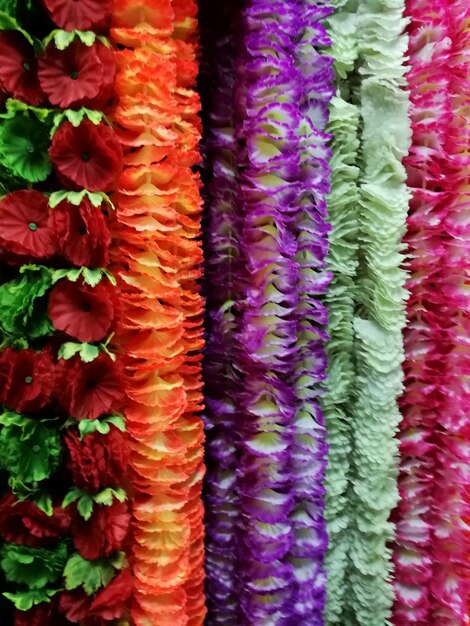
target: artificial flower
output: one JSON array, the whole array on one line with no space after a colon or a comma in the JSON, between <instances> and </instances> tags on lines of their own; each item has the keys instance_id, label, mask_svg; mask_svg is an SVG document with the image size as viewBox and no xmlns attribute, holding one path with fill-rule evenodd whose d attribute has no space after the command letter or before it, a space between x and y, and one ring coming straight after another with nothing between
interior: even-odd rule
<instances>
[{"instance_id":1,"label":"artificial flower","mask_svg":"<svg viewBox=\"0 0 470 626\"><path fill-rule=\"evenodd\" d=\"M85 363L77 358L67 362L64 366L67 380L62 399L64 404L70 415L79 420L84 419L96 419L101 415L119 407L123 399L123 384L121 368L105 354L101 353L93 362Z\"/></svg>"},{"instance_id":2,"label":"artificial flower","mask_svg":"<svg viewBox=\"0 0 470 626\"><path fill-rule=\"evenodd\" d=\"M33 606L30 610L26 611L17 610L15 613L15 626L70 626L71 624L60 612L58 608L58 602L54 599L50 602L43 602L37 605Z\"/></svg>"},{"instance_id":3,"label":"artificial flower","mask_svg":"<svg viewBox=\"0 0 470 626\"><path fill-rule=\"evenodd\" d=\"M62 279L52 290L49 297L48 314L55 328L66 333L81 342L93 342L104 338L111 326L114 315L114 308L109 284L102 282L93 287L80 282L73 283L67 279Z\"/></svg>"},{"instance_id":4,"label":"artificial flower","mask_svg":"<svg viewBox=\"0 0 470 626\"><path fill-rule=\"evenodd\" d=\"M48 150L51 143L47 126L33 115L18 113L14 117L3 120L0 135L0 152L2 165L9 170L10 175L20 178L30 183L44 182L52 171L52 164L49 158Z\"/></svg>"},{"instance_id":5,"label":"artificial flower","mask_svg":"<svg viewBox=\"0 0 470 626\"><path fill-rule=\"evenodd\" d=\"M65 535L70 526L71 518L69 510L55 505L52 516L48 515L43 511L31 500L19 501L13 493L7 492L0 501L0 535L4 541L35 547L45 547L53 540ZM34 449L29 452L34 454Z\"/></svg>"},{"instance_id":6,"label":"artificial flower","mask_svg":"<svg viewBox=\"0 0 470 626\"><path fill-rule=\"evenodd\" d=\"M37 70L38 65L33 46L27 40L24 35L17 31L8 30L0 33L0 85L7 94L23 101L30 105L37 106L44 102L45 98L38 79Z\"/></svg>"},{"instance_id":7,"label":"artificial flower","mask_svg":"<svg viewBox=\"0 0 470 626\"><path fill-rule=\"evenodd\" d=\"M106 487L116 487L121 485L129 460L129 453L125 434L113 426L106 435L96 432L90 433L81 440L77 429L68 429L64 439L68 454L68 465L72 474L75 485L90 492L96 492Z\"/></svg>"},{"instance_id":8,"label":"artificial flower","mask_svg":"<svg viewBox=\"0 0 470 626\"><path fill-rule=\"evenodd\" d=\"M77 30L94 30L105 23L111 11L111 0L44 0L45 4L54 23L61 28L68 31Z\"/></svg>"},{"instance_id":9,"label":"artificial flower","mask_svg":"<svg viewBox=\"0 0 470 626\"><path fill-rule=\"evenodd\" d=\"M87 46L76 38L70 45L63 50L58 49L52 42L46 49L45 53L39 61L39 78L42 88L47 95L51 103L62 108L73 108L84 106L91 108L98 108L96 104L103 104L103 97L109 99L109 84L114 82L115 67L113 54L102 42L98 41L91 46Z\"/></svg>"},{"instance_id":10,"label":"artificial flower","mask_svg":"<svg viewBox=\"0 0 470 626\"><path fill-rule=\"evenodd\" d=\"M72 205L66 201L61 202L52 212L52 219L60 251L63 257L75 265L80 266L103 267L108 264L108 249L111 239L104 215L100 209L93 206L87 199L83 199L79 206Z\"/></svg>"},{"instance_id":11,"label":"artificial flower","mask_svg":"<svg viewBox=\"0 0 470 626\"><path fill-rule=\"evenodd\" d=\"M85 559L92 560L107 556L122 549L123 543L128 533L131 516L126 503L115 500L110 506L95 504L92 515L89 520L85 520L76 510L73 511L71 532L75 548Z\"/></svg>"},{"instance_id":12,"label":"artificial flower","mask_svg":"<svg viewBox=\"0 0 470 626\"><path fill-rule=\"evenodd\" d=\"M64 184L72 188L85 188L91 191L104 191L113 189L122 169L123 157L121 145L112 129L106 123L94 124L89 119L84 119L79 126L74 126L68 121L63 122L53 137L49 153L50 158Z\"/></svg>"},{"instance_id":13,"label":"artificial flower","mask_svg":"<svg viewBox=\"0 0 470 626\"><path fill-rule=\"evenodd\" d=\"M0 402L10 409L19 413L24 412L32 412L40 410L50 402L55 383L55 366L51 354L46 351L37 352L31 349L15 351L11 348L6 348L0 355Z\"/></svg>"},{"instance_id":14,"label":"artificial flower","mask_svg":"<svg viewBox=\"0 0 470 626\"><path fill-rule=\"evenodd\" d=\"M87 618L100 618L106 621L117 619L122 616L126 608L126 604L131 595L133 586L133 579L129 567L117 574L113 580L93 597L86 595L84 591L78 590L62 593L60 599L60 605L61 609L67 618L72 622L81 622L86 623Z\"/></svg>"},{"instance_id":15,"label":"artificial flower","mask_svg":"<svg viewBox=\"0 0 470 626\"><path fill-rule=\"evenodd\" d=\"M37 258L46 258L53 255L58 247L49 210L47 196L35 190L23 190L10 193L0 200L0 247L5 251L20 255L25 255Z\"/></svg>"}]
</instances>

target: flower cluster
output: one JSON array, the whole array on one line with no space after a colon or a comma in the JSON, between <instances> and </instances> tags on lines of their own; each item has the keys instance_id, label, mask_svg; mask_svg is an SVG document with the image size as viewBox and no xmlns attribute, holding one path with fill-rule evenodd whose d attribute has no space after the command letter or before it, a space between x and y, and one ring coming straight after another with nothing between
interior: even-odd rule
<instances>
[{"instance_id":1,"label":"flower cluster","mask_svg":"<svg viewBox=\"0 0 470 626\"><path fill-rule=\"evenodd\" d=\"M412 195L406 240L410 253L408 324L405 330L405 392L401 401L403 416L400 432L401 463L399 481L401 499L394 514L397 529L394 553L396 598L393 618L396 625L464 624L467 618L469 586L468 531L469 500L468 495L470 454L468 447L469 434L467 417L468 391L462 382L469 372L468 341L468 318L469 304L467 279L469 230L467 219L469 158L468 110L465 103L469 82L470 39L467 31L470 12L464 2L450 4L436 0L425 4L414 0L408 3L411 67L408 78L411 89L413 142L406 164ZM425 84L433 84L433 90L426 89Z\"/></svg>"},{"instance_id":2,"label":"flower cluster","mask_svg":"<svg viewBox=\"0 0 470 626\"><path fill-rule=\"evenodd\" d=\"M0 499L1 566L9 586L7 596L16 606L15 626L34 625L103 624L123 617L132 588L132 575L126 559L130 514L125 492L129 451L123 418L119 414L124 398L124 372L109 343L120 319L120 305L115 279L108 270L112 205L106 193L115 190L123 165L121 143L100 112L111 104L114 96L115 68L114 52L105 38L81 31L92 28L105 33L110 16L111 2L48 0L43 3L53 21L66 31L55 31L42 43L17 26L13 16L4 21L12 28L0 32L0 88L8 99L0 124L0 151L9 176L1 182L7 192L0 201L0 258L6 271L0 289L0 324L3 342L0 352L0 443L4 452L0 464L8 475L9 490ZM60 183L63 191L53 190Z\"/></svg>"},{"instance_id":3,"label":"flower cluster","mask_svg":"<svg viewBox=\"0 0 470 626\"><path fill-rule=\"evenodd\" d=\"M223 87L209 120L208 161L213 177L207 191L211 226L208 238L210 303L216 305L209 313L209 338L206 370L208 397L207 423L208 429L208 586L212 624L223 623L228 613L229 621L237 624L298 622L320 624L325 600L325 578L323 563L327 540L323 512L323 483L326 460L325 428L318 402L326 375L325 351L327 312L321 301L332 276L326 271L327 235L326 196L329 190L329 137L325 132L333 80L332 61L318 50L330 44L321 22L331 11L322 3L270 3L263 0L252 0L243 11L239 36L243 38L242 54L235 62L235 84L225 65L218 68ZM221 34L218 47L229 45Z\"/></svg>"},{"instance_id":4,"label":"flower cluster","mask_svg":"<svg viewBox=\"0 0 470 626\"><path fill-rule=\"evenodd\" d=\"M113 7L113 40L123 49L117 53L118 73L116 83L118 102L112 118L118 126L117 133L123 147L125 168L114 196L119 237L115 250L115 270L121 290L122 318L115 340L120 348L127 377L126 422L130 437L130 464L132 469L134 530L133 559L132 564L135 582L132 622L138 626L149 624L202 624L205 616L203 555L204 551L201 491L203 473L203 424L199 416L202 406L201 362L203 305L199 284L202 251L199 239L201 228L201 201L198 175L191 170L200 161L197 146L200 137L199 100L194 90L197 73L195 34L196 1L186 0L136 3L132 0L118 0Z\"/></svg>"}]
</instances>

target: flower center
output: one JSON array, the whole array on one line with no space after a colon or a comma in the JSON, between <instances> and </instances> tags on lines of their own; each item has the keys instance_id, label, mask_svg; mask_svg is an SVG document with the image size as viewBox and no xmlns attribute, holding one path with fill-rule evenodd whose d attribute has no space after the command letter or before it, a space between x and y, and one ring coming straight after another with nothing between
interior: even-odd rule
<instances>
[{"instance_id":1,"label":"flower center","mask_svg":"<svg viewBox=\"0 0 470 626\"><path fill-rule=\"evenodd\" d=\"M93 380L89 379L91 380L86 381L86 388L89 389L93 389L96 387L97 383L97 381Z\"/></svg>"},{"instance_id":2,"label":"flower center","mask_svg":"<svg viewBox=\"0 0 470 626\"><path fill-rule=\"evenodd\" d=\"M83 311L86 312L90 312L91 308L89 303L83 303L82 308Z\"/></svg>"},{"instance_id":3,"label":"flower center","mask_svg":"<svg viewBox=\"0 0 470 626\"><path fill-rule=\"evenodd\" d=\"M86 162L88 162L90 159L90 154L87 152L82 152L81 155L81 159Z\"/></svg>"},{"instance_id":4,"label":"flower center","mask_svg":"<svg viewBox=\"0 0 470 626\"><path fill-rule=\"evenodd\" d=\"M29 145L26 149L27 153L29 154L33 154L35 150L34 147L35 146Z\"/></svg>"},{"instance_id":5,"label":"flower center","mask_svg":"<svg viewBox=\"0 0 470 626\"><path fill-rule=\"evenodd\" d=\"M76 80L78 77L78 72L76 71L74 71L70 73L70 77L71 79Z\"/></svg>"},{"instance_id":6,"label":"flower center","mask_svg":"<svg viewBox=\"0 0 470 626\"><path fill-rule=\"evenodd\" d=\"M28 226L31 231L36 231L38 227L36 226L38 225L33 222L30 222Z\"/></svg>"},{"instance_id":7,"label":"flower center","mask_svg":"<svg viewBox=\"0 0 470 626\"><path fill-rule=\"evenodd\" d=\"M29 71L31 68L30 64L28 62L24 62L23 64L23 68L27 71Z\"/></svg>"},{"instance_id":8,"label":"flower center","mask_svg":"<svg viewBox=\"0 0 470 626\"><path fill-rule=\"evenodd\" d=\"M40 446L38 445L34 445L32 448L33 453L37 453L36 454L40 452Z\"/></svg>"},{"instance_id":9,"label":"flower center","mask_svg":"<svg viewBox=\"0 0 470 626\"><path fill-rule=\"evenodd\" d=\"M79 233L83 235L86 235L87 234L87 230L85 226L81 226L79 229Z\"/></svg>"},{"instance_id":10,"label":"flower center","mask_svg":"<svg viewBox=\"0 0 470 626\"><path fill-rule=\"evenodd\" d=\"M26 384L31 384L33 379L32 378L31 376L26 376L24 380Z\"/></svg>"}]
</instances>

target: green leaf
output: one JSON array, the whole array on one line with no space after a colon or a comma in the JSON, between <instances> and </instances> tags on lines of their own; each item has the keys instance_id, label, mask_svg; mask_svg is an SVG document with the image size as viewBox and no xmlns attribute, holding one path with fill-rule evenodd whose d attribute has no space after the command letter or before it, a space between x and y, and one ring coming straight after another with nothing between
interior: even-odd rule
<instances>
[{"instance_id":1,"label":"green leaf","mask_svg":"<svg viewBox=\"0 0 470 626\"><path fill-rule=\"evenodd\" d=\"M37 118L39 122L43 123L47 122L51 115L55 113L53 110L45 108L40 108L29 105L19 100L9 98L6 102L6 112L1 114L0 118L7 119L13 118L18 113L32 113Z\"/></svg>"},{"instance_id":2,"label":"green leaf","mask_svg":"<svg viewBox=\"0 0 470 626\"><path fill-rule=\"evenodd\" d=\"M79 30L67 31L55 29L44 39L43 43L44 47L48 46L52 41L59 50L64 50L77 38L83 43L88 46L92 46L98 36L93 31L77 31Z\"/></svg>"},{"instance_id":3,"label":"green leaf","mask_svg":"<svg viewBox=\"0 0 470 626\"><path fill-rule=\"evenodd\" d=\"M73 357L80 352L81 348L81 344L72 342L64 342L59 349L58 354L58 358L61 359L68 360Z\"/></svg>"},{"instance_id":4,"label":"green leaf","mask_svg":"<svg viewBox=\"0 0 470 626\"><path fill-rule=\"evenodd\" d=\"M91 362L96 359L99 355L99 347L88 343L82 343L80 351L80 357L83 362L87 363Z\"/></svg>"},{"instance_id":5,"label":"green leaf","mask_svg":"<svg viewBox=\"0 0 470 626\"><path fill-rule=\"evenodd\" d=\"M77 508L80 515L86 520L90 519L93 512L93 500L92 496L84 492L78 501Z\"/></svg>"},{"instance_id":6,"label":"green leaf","mask_svg":"<svg viewBox=\"0 0 470 626\"><path fill-rule=\"evenodd\" d=\"M85 44L86 46L91 47L94 43L96 39L96 35L94 32L90 31L76 31L76 33L81 42Z\"/></svg>"},{"instance_id":7,"label":"green leaf","mask_svg":"<svg viewBox=\"0 0 470 626\"><path fill-rule=\"evenodd\" d=\"M82 489L76 487L74 488L73 488L67 493L62 502L62 508L65 508L82 496L84 493Z\"/></svg>"},{"instance_id":8,"label":"green leaf","mask_svg":"<svg viewBox=\"0 0 470 626\"><path fill-rule=\"evenodd\" d=\"M103 275L103 271L101 269L84 267L83 270L83 281L92 287L94 287L100 282Z\"/></svg>"},{"instance_id":9,"label":"green leaf","mask_svg":"<svg viewBox=\"0 0 470 626\"><path fill-rule=\"evenodd\" d=\"M54 548L47 549L43 548L34 548L27 546L7 543L3 545L0 551L0 555L1 559L0 564L5 574L7 581L19 584L23 584L32 589L43 589L48 583L53 583L62 575L67 559L67 546L63 543L59 544Z\"/></svg>"},{"instance_id":10,"label":"green leaf","mask_svg":"<svg viewBox=\"0 0 470 626\"><path fill-rule=\"evenodd\" d=\"M124 502L127 498L127 494L123 489L119 488L114 488L108 487L93 496L94 501L95 503L107 506L111 506L115 498L120 502Z\"/></svg>"},{"instance_id":11,"label":"green leaf","mask_svg":"<svg viewBox=\"0 0 470 626\"><path fill-rule=\"evenodd\" d=\"M0 464L12 475L13 485L33 483L46 479L58 468L60 461L61 443L59 431L53 426L48 426L49 421L28 418L14 413L5 413L1 416L0 445L2 452L0 456Z\"/></svg>"},{"instance_id":12,"label":"green leaf","mask_svg":"<svg viewBox=\"0 0 470 626\"><path fill-rule=\"evenodd\" d=\"M60 280L66 278L72 282L76 282L82 273L82 268L76 268L72 269L61 269L53 271L52 276L52 283L54 284Z\"/></svg>"},{"instance_id":13,"label":"green leaf","mask_svg":"<svg viewBox=\"0 0 470 626\"><path fill-rule=\"evenodd\" d=\"M66 190L62 190L58 191L52 192L49 198L49 207L54 208L59 205L62 201L67 199L67 196L69 192Z\"/></svg>"},{"instance_id":14,"label":"green leaf","mask_svg":"<svg viewBox=\"0 0 470 626\"><path fill-rule=\"evenodd\" d=\"M16 30L22 33L29 43L34 46L36 42L34 40L26 31L21 28L16 19L7 13L3 9L0 12L0 30ZM12 3L8 3L7 9L10 11L12 10L10 7Z\"/></svg>"},{"instance_id":15,"label":"green leaf","mask_svg":"<svg viewBox=\"0 0 470 626\"><path fill-rule=\"evenodd\" d=\"M4 165L16 176L20 177L29 182L33 183L44 181L52 171L52 165L49 158L48 152L50 140L47 128L36 119L24 114L17 114L14 118L5 120L0 128L0 153Z\"/></svg>"},{"instance_id":16,"label":"green leaf","mask_svg":"<svg viewBox=\"0 0 470 626\"><path fill-rule=\"evenodd\" d=\"M52 518L53 512L53 504L52 499L48 493L43 491L32 497L32 499L38 507L40 509L47 515Z\"/></svg>"},{"instance_id":17,"label":"green leaf","mask_svg":"<svg viewBox=\"0 0 470 626\"><path fill-rule=\"evenodd\" d=\"M33 606L44 603L49 603L52 597L54 597L61 589L51 589L43 588L41 589L36 589L14 593L3 593L4 597L11 601L14 604L15 608L21 611L29 611Z\"/></svg>"},{"instance_id":18,"label":"green leaf","mask_svg":"<svg viewBox=\"0 0 470 626\"><path fill-rule=\"evenodd\" d=\"M107 270L102 270L104 275L106 276L111 284L111 285L116 286L117 284L116 278L115 278L113 274Z\"/></svg>"},{"instance_id":19,"label":"green leaf","mask_svg":"<svg viewBox=\"0 0 470 626\"><path fill-rule=\"evenodd\" d=\"M52 333L54 329L47 315L47 300L46 295L52 283L52 277L48 270L42 271L37 269L29 271L23 268L21 277L0 286L0 326L3 332L13 337L28 337L35 339Z\"/></svg>"},{"instance_id":20,"label":"green leaf","mask_svg":"<svg viewBox=\"0 0 470 626\"><path fill-rule=\"evenodd\" d=\"M72 590L81 586L87 595L93 595L101 588L107 585L114 577L118 569L122 569L125 563L125 555L118 553L113 560L102 558L91 561L85 559L77 553L70 557L65 567L64 573L66 588L68 590Z\"/></svg>"},{"instance_id":21,"label":"green leaf","mask_svg":"<svg viewBox=\"0 0 470 626\"><path fill-rule=\"evenodd\" d=\"M109 417L105 418L105 421L111 424L112 424L122 432L126 432L126 428L125 421L123 417L119 415L114 415Z\"/></svg>"}]
</instances>

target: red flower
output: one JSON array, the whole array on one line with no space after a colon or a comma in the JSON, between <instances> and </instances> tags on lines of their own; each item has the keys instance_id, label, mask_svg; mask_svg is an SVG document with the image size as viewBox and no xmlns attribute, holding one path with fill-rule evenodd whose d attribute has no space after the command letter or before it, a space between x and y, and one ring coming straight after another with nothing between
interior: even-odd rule
<instances>
[{"instance_id":1,"label":"red flower","mask_svg":"<svg viewBox=\"0 0 470 626\"><path fill-rule=\"evenodd\" d=\"M65 201L61 202L52 212L52 219L61 254L69 261L78 266L105 267L108 263L108 249L111 239L104 215L100 209L92 206L88 200L83 200L79 206L74 206Z\"/></svg>"},{"instance_id":2,"label":"red flower","mask_svg":"<svg viewBox=\"0 0 470 626\"><path fill-rule=\"evenodd\" d=\"M78 127L74 127L69 121L63 122L53 137L49 153L51 160L64 184L72 188L85 188L92 191L104 191L113 189L122 170L123 158L121 145L112 129L106 123L94 124L85 118Z\"/></svg>"},{"instance_id":3,"label":"red flower","mask_svg":"<svg viewBox=\"0 0 470 626\"><path fill-rule=\"evenodd\" d=\"M123 477L129 461L129 452L126 437L120 430L112 426L109 433L105 435L95 432L88 434L81 441L78 432L74 429L69 429L64 438L68 453L68 465L72 473L74 482L77 486L92 493L107 487L115 487L121 485L123 481Z\"/></svg>"},{"instance_id":4,"label":"red flower","mask_svg":"<svg viewBox=\"0 0 470 626\"><path fill-rule=\"evenodd\" d=\"M133 582L132 576L129 567L119 573L108 585L98 592L94 598L86 595L84 591L78 590L61 594L60 601L60 606L66 617L73 622L80 622L94 617L109 621L120 618L125 611L127 602L131 596L132 592Z\"/></svg>"},{"instance_id":5,"label":"red flower","mask_svg":"<svg viewBox=\"0 0 470 626\"><path fill-rule=\"evenodd\" d=\"M111 296L111 288L102 282L95 287L91 287L85 284L75 283L65 279L57 284L51 292L49 297L48 314L55 328L66 333L76 339L83 342L93 342L104 338L111 326L114 316L114 308Z\"/></svg>"},{"instance_id":6,"label":"red flower","mask_svg":"<svg viewBox=\"0 0 470 626\"><path fill-rule=\"evenodd\" d=\"M115 68L113 53L100 41L89 47L76 38L65 50L59 50L53 43L48 46L44 55L39 61L39 78L41 86L47 95L51 103L62 108L86 106L95 109L97 104L103 105L103 96L109 101L109 84L114 84Z\"/></svg>"},{"instance_id":7,"label":"red flower","mask_svg":"<svg viewBox=\"0 0 470 626\"><path fill-rule=\"evenodd\" d=\"M10 348L6 348L0 355L0 402L10 409L19 413L38 411L49 403L55 384L55 366L51 355L47 351L37 352L31 349L27 349L17 352Z\"/></svg>"},{"instance_id":8,"label":"red flower","mask_svg":"<svg viewBox=\"0 0 470 626\"><path fill-rule=\"evenodd\" d=\"M75 509L72 518L72 537L75 548L85 559L92 560L111 555L112 553L121 549L128 532L131 517L126 504L115 500L111 506L95 505L91 518L86 522Z\"/></svg>"},{"instance_id":9,"label":"red flower","mask_svg":"<svg viewBox=\"0 0 470 626\"><path fill-rule=\"evenodd\" d=\"M0 245L9 252L21 255L26 255L38 258L45 258L55 254L57 245L47 198L44 194L33 190L23 190L10 193L0 200Z\"/></svg>"},{"instance_id":10,"label":"red flower","mask_svg":"<svg viewBox=\"0 0 470 626\"><path fill-rule=\"evenodd\" d=\"M98 358L89 363L83 363L79 358L69 361L65 367L66 387L62 396L64 407L70 415L78 419L96 419L101 415L119 407L123 399L123 392L122 373L119 366L104 354L100 354Z\"/></svg>"},{"instance_id":11,"label":"red flower","mask_svg":"<svg viewBox=\"0 0 470 626\"><path fill-rule=\"evenodd\" d=\"M71 523L70 510L54 506L53 515L49 516L45 513L32 501L18 501L15 495L10 492L5 494L0 501L0 535L5 541L35 547L48 546L51 540L55 540L67 533Z\"/></svg>"},{"instance_id":12,"label":"red flower","mask_svg":"<svg viewBox=\"0 0 470 626\"><path fill-rule=\"evenodd\" d=\"M0 84L3 90L10 95L31 105L37 106L44 102L45 96L40 86L37 74L37 61L33 47L20 32L7 30L0 33Z\"/></svg>"},{"instance_id":13,"label":"red flower","mask_svg":"<svg viewBox=\"0 0 470 626\"><path fill-rule=\"evenodd\" d=\"M59 28L66 30L94 30L108 19L111 9L111 0L45 0L45 4L50 14L51 18Z\"/></svg>"}]
</instances>

